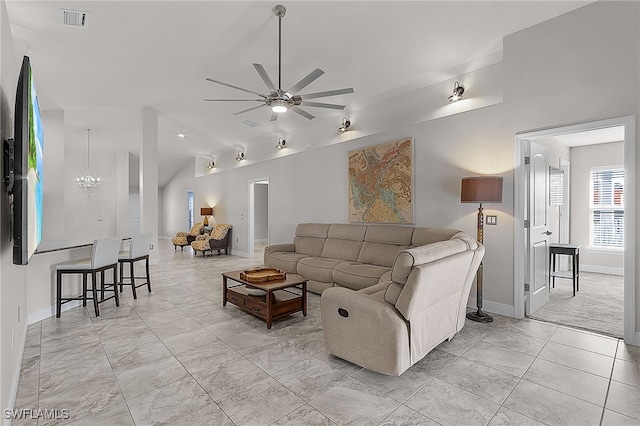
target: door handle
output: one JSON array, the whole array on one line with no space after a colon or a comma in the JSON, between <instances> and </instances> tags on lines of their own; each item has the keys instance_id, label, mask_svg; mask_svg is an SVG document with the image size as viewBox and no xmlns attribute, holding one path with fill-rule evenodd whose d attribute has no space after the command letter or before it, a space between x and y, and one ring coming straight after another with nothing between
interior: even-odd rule
<instances>
[{"instance_id":1,"label":"door handle","mask_svg":"<svg viewBox=\"0 0 640 426\"><path fill-rule=\"evenodd\" d=\"M544 234L545 234L549 236L550 235L552 235L552 232L547 230L547 231L541 233Z\"/></svg>"}]
</instances>

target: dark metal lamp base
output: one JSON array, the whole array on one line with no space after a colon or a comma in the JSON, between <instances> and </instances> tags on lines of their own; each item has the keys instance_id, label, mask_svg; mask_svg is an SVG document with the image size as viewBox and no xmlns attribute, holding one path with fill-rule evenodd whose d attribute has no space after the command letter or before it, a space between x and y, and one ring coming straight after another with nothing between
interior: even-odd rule
<instances>
[{"instance_id":1,"label":"dark metal lamp base","mask_svg":"<svg viewBox=\"0 0 640 426\"><path fill-rule=\"evenodd\" d=\"M483 312L479 309L478 308L477 312L470 312L466 314L466 318L467 318L476 322L487 323L493 322L493 317L490 316L490 315Z\"/></svg>"}]
</instances>

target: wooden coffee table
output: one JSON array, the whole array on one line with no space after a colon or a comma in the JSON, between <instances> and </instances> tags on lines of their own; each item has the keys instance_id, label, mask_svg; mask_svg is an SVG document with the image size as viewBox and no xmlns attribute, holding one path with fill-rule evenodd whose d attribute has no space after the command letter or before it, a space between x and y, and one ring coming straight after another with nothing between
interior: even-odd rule
<instances>
[{"instance_id":1,"label":"wooden coffee table","mask_svg":"<svg viewBox=\"0 0 640 426\"><path fill-rule=\"evenodd\" d=\"M300 311L307 316L307 279L297 274L288 274L284 280L275 280L258 283L251 283L240 278L241 271L223 272L223 306L227 305L227 301L237 306L242 310L265 321L269 330L273 321ZM266 292L262 295L254 295L255 290L261 290ZM238 285L229 285L229 280ZM293 291L295 287L299 291Z\"/></svg>"}]
</instances>

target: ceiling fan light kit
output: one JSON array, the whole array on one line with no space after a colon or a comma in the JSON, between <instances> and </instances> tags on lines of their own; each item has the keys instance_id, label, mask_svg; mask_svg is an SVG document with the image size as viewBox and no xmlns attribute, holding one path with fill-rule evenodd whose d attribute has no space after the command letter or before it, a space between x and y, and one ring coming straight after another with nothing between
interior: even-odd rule
<instances>
[{"instance_id":1,"label":"ceiling fan light kit","mask_svg":"<svg viewBox=\"0 0 640 426\"><path fill-rule=\"evenodd\" d=\"M317 68L286 91L281 88L282 74L281 70L282 58L282 19L286 13L286 7L277 4L272 10L278 21L278 87L276 88L262 64L253 63L254 67L269 90L268 94L264 94L217 80L209 78L205 80L258 96L260 99L203 99L207 101L243 102L247 101L260 102L260 105L248 108L237 112L231 115L238 115L266 106L272 109L271 121L276 121L279 115L290 110L310 120L316 117L299 106L325 108L341 110L346 107L342 105L307 101L310 99L354 93L353 88L338 89L307 94L296 94L321 76L325 72Z\"/></svg>"}]
</instances>

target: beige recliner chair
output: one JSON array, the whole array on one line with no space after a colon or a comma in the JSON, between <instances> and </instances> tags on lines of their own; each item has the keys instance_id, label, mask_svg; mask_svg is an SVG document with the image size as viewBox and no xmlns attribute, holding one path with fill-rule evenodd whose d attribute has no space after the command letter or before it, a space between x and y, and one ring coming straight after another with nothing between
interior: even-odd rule
<instances>
[{"instance_id":1,"label":"beige recliner chair","mask_svg":"<svg viewBox=\"0 0 640 426\"><path fill-rule=\"evenodd\" d=\"M389 281L357 291L337 287L329 288L322 293L321 306L325 346L329 353L376 372L389 375L400 375L445 340L450 339L464 326L467 302L471 287L484 253L484 247L463 232L451 239L401 251L394 261Z\"/></svg>"}]
</instances>

